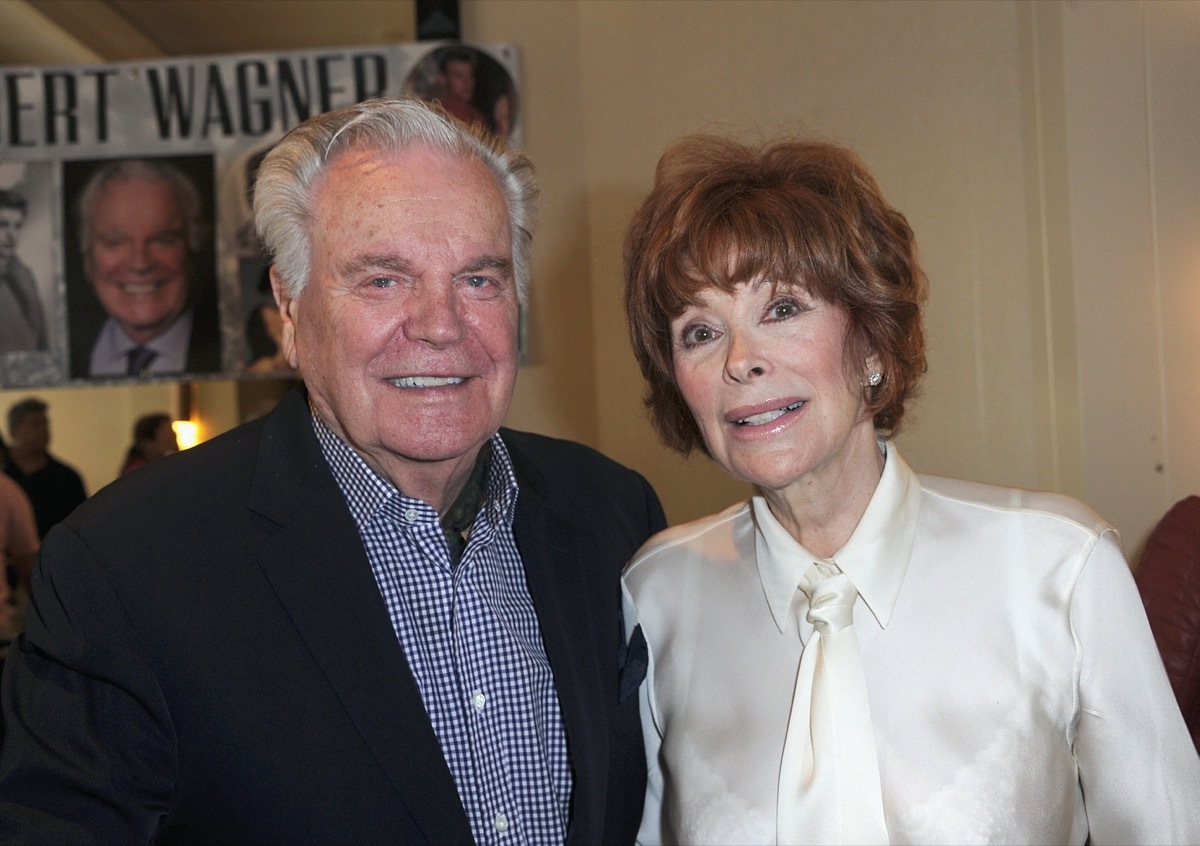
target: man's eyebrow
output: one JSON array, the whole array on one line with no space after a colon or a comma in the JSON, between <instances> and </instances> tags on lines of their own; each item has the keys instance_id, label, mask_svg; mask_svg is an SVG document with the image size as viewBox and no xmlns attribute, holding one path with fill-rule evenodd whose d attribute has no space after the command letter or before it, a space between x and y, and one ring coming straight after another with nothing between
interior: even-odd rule
<instances>
[{"instance_id":1,"label":"man's eyebrow","mask_svg":"<svg viewBox=\"0 0 1200 846\"><path fill-rule=\"evenodd\" d=\"M412 276L416 272L410 261L394 254L364 254L349 259L338 265L342 275L356 275L364 272L383 271ZM511 258L503 255L483 255L467 263L459 269L459 274L466 274L489 270L498 272L504 275L512 275L513 265Z\"/></svg>"},{"instance_id":2,"label":"man's eyebrow","mask_svg":"<svg viewBox=\"0 0 1200 846\"><path fill-rule=\"evenodd\" d=\"M407 260L392 254L364 254L352 258L340 263L339 269L342 275L354 275L367 271L387 271L402 274L412 274L412 264Z\"/></svg>"},{"instance_id":3,"label":"man's eyebrow","mask_svg":"<svg viewBox=\"0 0 1200 846\"><path fill-rule=\"evenodd\" d=\"M506 275L512 275L513 265L511 258L501 255L487 255L478 258L466 264L462 269L461 273L472 273L487 270L497 271Z\"/></svg>"}]
</instances>

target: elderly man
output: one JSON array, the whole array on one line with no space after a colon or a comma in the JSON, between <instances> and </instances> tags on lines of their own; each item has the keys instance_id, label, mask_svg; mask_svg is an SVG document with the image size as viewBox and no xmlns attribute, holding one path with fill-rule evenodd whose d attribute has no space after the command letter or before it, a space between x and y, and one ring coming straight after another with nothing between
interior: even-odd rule
<instances>
[{"instance_id":1,"label":"elderly man","mask_svg":"<svg viewBox=\"0 0 1200 846\"><path fill-rule=\"evenodd\" d=\"M27 205L24 197L14 191L0 189L0 352L44 350L48 348L48 336L44 312L32 272L16 255L20 233L26 219Z\"/></svg>"},{"instance_id":2,"label":"elderly man","mask_svg":"<svg viewBox=\"0 0 1200 846\"><path fill-rule=\"evenodd\" d=\"M286 353L305 383L263 419L117 480L48 537L37 568L26 634L11 651L2 705L9 735L0 758L0 841L386 843L616 843L633 841L645 785L636 690L645 669L644 641L622 637L618 579L621 565L664 520L657 498L642 477L577 444L501 429L516 379L518 311L528 286L535 186L527 159L414 99L374 102L313 118L285 137L261 166L255 197L257 227L271 254Z\"/></svg>"},{"instance_id":3,"label":"elderly man","mask_svg":"<svg viewBox=\"0 0 1200 846\"><path fill-rule=\"evenodd\" d=\"M220 367L220 338L215 306L205 301L205 309L196 309L193 279L197 255L206 242L202 200L192 181L175 166L153 158L111 161L93 173L78 198L79 241L83 256L83 272L106 317L89 347L73 347L72 374L79 376L139 376L168 373L217 371ZM77 321L71 328L87 338L91 337Z\"/></svg>"}]
</instances>

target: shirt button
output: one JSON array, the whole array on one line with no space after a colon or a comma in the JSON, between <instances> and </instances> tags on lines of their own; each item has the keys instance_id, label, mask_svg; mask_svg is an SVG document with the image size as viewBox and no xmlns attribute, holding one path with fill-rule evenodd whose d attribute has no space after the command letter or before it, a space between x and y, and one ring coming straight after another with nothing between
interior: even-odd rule
<instances>
[{"instance_id":1,"label":"shirt button","mask_svg":"<svg viewBox=\"0 0 1200 846\"><path fill-rule=\"evenodd\" d=\"M505 833L509 827L509 823L506 817L502 814L498 814L495 819L494 824L495 830L500 833Z\"/></svg>"},{"instance_id":2,"label":"shirt button","mask_svg":"<svg viewBox=\"0 0 1200 846\"><path fill-rule=\"evenodd\" d=\"M472 704L477 710L481 711L484 709L486 702L486 697L480 690L473 693L471 700Z\"/></svg>"},{"instance_id":3,"label":"shirt button","mask_svg":"<svg viewBox=\"0 0 1200 846\"><path fill-rule=\"evenodd\" d=\"M413 508L410 508L405 511L403 516L405 520L410 523L416 522L418 518L418 514L417 510Z\"/></svg>"}]
</instances>

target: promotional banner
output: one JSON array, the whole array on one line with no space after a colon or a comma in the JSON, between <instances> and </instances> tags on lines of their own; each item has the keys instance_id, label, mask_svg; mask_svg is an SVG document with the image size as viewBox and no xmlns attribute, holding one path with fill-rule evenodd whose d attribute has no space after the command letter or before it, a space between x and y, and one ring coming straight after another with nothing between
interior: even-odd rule
<instances>
[{"instance_id":1,"label":"promotional banner","mask_svg":"<svg viewBox=\"0 0 1200 846\"><path fill-rule=\"evenodd\" d=\"M0 388L291 375L277 345L279 323L251 220L251 199L257 165L281 135L312 115L368 99L409 94L440 102L449 113L521 144L517 49L511 45L420 44L215 56L91 66L0 68Z\"/></svg>"}]
</instances>

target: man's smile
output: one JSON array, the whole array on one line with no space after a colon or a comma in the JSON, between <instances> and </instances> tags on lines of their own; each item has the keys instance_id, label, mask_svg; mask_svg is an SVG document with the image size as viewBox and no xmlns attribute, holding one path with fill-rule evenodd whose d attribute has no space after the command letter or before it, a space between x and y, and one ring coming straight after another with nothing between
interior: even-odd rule
<instances>
[{"instance_id":1,"label":"man's smile","mask_svg":"<svg viewBox=\"0 0 1200 846\"><path fill-rule=\"evenodd\" d=\"M460 384L464 381L463 377L408 376L407 376L389 380L394 386L402 388L425 388L440 387Z\"/></svg>"}]
</instances>

